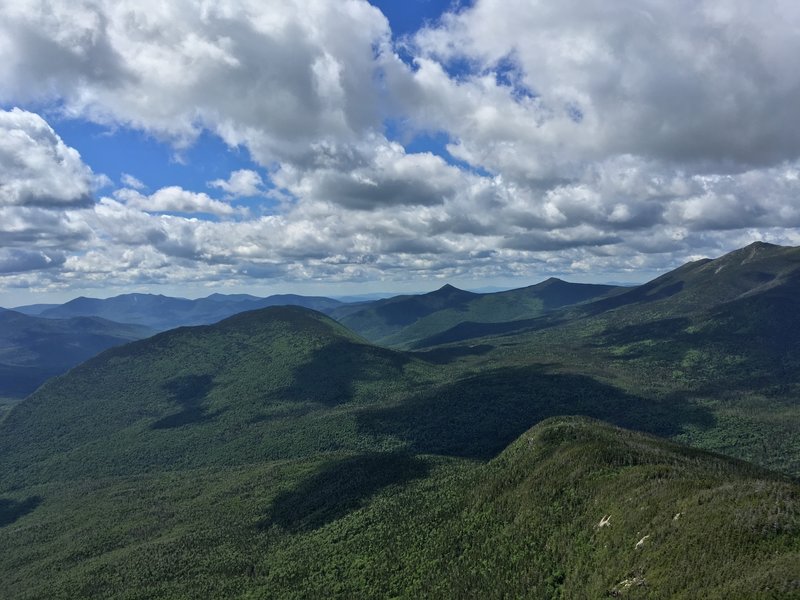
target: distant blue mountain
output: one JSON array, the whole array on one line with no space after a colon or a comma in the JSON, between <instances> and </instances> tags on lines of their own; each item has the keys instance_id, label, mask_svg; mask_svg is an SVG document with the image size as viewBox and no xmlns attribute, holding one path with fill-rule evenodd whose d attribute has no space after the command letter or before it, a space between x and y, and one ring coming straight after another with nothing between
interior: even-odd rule
<instances>
[{"instance_id":1,"label":"distant blue mountain","mask_svg":"<svg viewBox=\"0 0 800 600\"><path fill-rule=\"evenodd\" d=\"M81 316L94 316L118 322L141 325L161 331L183 326L211 324L238 313L277 305L295 305L326 312L342 304L338 300L322 297L309 297L289 294L277 295L261 298L245 294L226 295L222 294L213 294L207 297L194 300L160 295L134 293L103 299L80 297L61 305L54 306L41 311L40 316L47 318L67 318Z\"/></svg>"},{"instance_id":2,"label":"distant blue mountain","mask_svg":"<svg viewBox=\"0 0 800 600\"><path fill-rule=\"evenodd\" d=\"M374 293L342 296L334 296L333 298L343 303L362 303L394 297L398 294L385 292Z\"/></svg>"},{"instance_id":3,"label":"distant blue mountain","mask_svg":"<svg viewBox=\"0 0 800 600\"><path fill-rule=\"evenodd\" d=\"M22 397L33 391L47 379L62 373L102 351L111 347L147 337L155 333L152 329L137 325L122 324L95 317L77 317L66 319L49 319L27 315L12 310L0 309L0 397Z\"/></svg>"},{"instance_id":4,"label":"distant blue mountain","mask_svg":"<svg viewBox=\"0 0 800 600\"><path fill-rule=\"evenodd\" d=\"M38 316L46 310L59 306L59 304L30 304L32 305L27 305L15 307L11 310L24 314L31 316Z\"/></svg>"},{"instance_id":5,"label":"distant blue mountain","mask_svg":"<svg viewBox=\"0 0 800 600\"><path fill-rule=\"evenodd\" d=\"M618 292L619 288L602 285L571 283L551 278L538 284L522 288L482 294L458 289L448 284L435 291L418 295L404 295L381 300L343 305L327 313L371 342L398 348L409 348L428 338L442 333L465 322L493 323L534 318L554 309L584 302Z\"/></svg>"}]
</instances>

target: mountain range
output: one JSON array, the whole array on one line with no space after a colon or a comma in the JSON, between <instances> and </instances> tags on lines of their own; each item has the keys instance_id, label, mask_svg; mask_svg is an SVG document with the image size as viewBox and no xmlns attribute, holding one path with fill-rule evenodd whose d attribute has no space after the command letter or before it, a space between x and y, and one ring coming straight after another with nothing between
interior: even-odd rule
<instances>
[{"instance_id":1,"label":"mountain range","mask_svg":"<svg viewBox=\"0 0 800 600\"><path fill-rule=\"evenodd\" d=\"M713 260L695 261L635 289L549 281L519 290L480 295L447 286L432 293L329 308L330 316L299 306L268 307L239 313L214 324L174 329L107 350L47 382L0 420L0 548L0 572L9 598L377 597L484 598L792 598L800 594L800 449L798 281L800 250L758 243Z\"/></svg>"},{"instance_id":2,"label":"mountain range","mask_svg":"<svg viewBox=\"0 0 800 600\"><path fill-rule=\"evenodd\" d=\"M535 317L554 309L614 294L620 289L613 286L567 283L554 277L533 286L505 291L481 294L461 290L449 285L423 295L399 296L363 304L344 305L327 311L329 315L373 342L394 347L406 347L418 341L440 333L465 321L486 323L505 322Z\"/></svg>"},{"instance_id":3,"label":"mountain range","mask_svg":"<svg viewBox=\"0 0 800 600\"><path fill-rule=\"evenodd\" d=\"M0 369L5 374L0 380L0 397L19 398L31 392L48 378L60 374L106 348L173 328L214 323L238 313L271 306L303 306L331 315L370 340L398 347L407 347L420 339L440 332L468 318L490 321L520 318L541 314L552 308L599 296L615 288L608 286L594 286L549 280L535 286L500 293L478 294L459 290L449 285L429 294L347 303L328 298L283 294L261 298L245 294L226 295L216 294L195 300L148 294L128 294L102 299L80 297L63 304L34 304L15 308L14 313L27 315L29 319L8 319L0 339L5 355L15 357L6 370L0 354ZM64 338L65 323L69 323L70 337ZM61 324L45 322L41 319L61 320ZM101 335L99 330L104 327L109 331ZM75 320L90 317L93 321Z\"/></svg>"},{"instance_id":4,"label":"mountain range","mask_svg":"<svg viewBox=\"0 0 800 600\"><path fill-rule=\"evenodd\" d=\"M535 361L557 372L585 375L654 402L672 403L673 415L685 410L687 421L677 439L795 473L800 473L800 407L795 400L800 389L800 248L781 247L759 242L716 259L691 262L644 285L607 298L553 311L537 318L490 324L463 322L416 345L436 353L448 352L467 354L484 347L483 361L492 365L523 366ZM713 427L690 421L701 412Z\"/></svg>"},{"instance_id":5,"label":"mountain range","mask_svg":"<svg viewBox=\"0 0 800 600\"><path fill-rule=\"evenodd\" d=\"M339 301L322 297L309 297L290 294L275 295L264 298L243 294L228 295L216 293L204 298L194 299L179 298L149 294L126 294L104 299L80 297L60 305L41 304L18 307L16 311L46 318L62 318L94 316L117 322L141 325L155 330L162 331L182 326L210 324L244 311L280 305L297 305L323 311L329 310L340 305Z\"/></svg>"},{"instance_id":6,"label":"mountain range","mask_svg":"<svg viewBox=\"0 0 800 600\"><path fill-rule=\"evenodd\" d=\"M296 305L328 311L340 305L339 301L321 297L309 297L287 294L261 298L244 294L227 295L215 294L196 300L148 294L126 294L106 299L80 297L63 304L34 304L0 312L0 399L22 398L33 391L47 379L62 373L110 347L149 336L157 332L185 326L213 323L240 312L276 305Z\"/></svg>"}]
</instances>

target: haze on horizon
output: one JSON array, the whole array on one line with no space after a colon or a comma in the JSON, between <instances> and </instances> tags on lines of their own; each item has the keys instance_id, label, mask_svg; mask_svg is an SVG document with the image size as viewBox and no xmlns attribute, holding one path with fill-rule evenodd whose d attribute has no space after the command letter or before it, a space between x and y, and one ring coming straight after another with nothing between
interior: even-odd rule
<instances>
[{"instance_id":1,"label":"haze on horizon","mask_svg":"<svg viewBox=\"0 0 800 600\"><path fill-rule=\"evenodd\" d=\"M520 287L554 276L585 282L639 282L699 256L715 257L756 240L800 245L800 74L798 70L800 5L786 0L767 0L757 5L723 0L639 0L633 3L515 0L373 2L358 0L264 3L241 0L220 3L107 0L0 0L0 295L0 307L137 291L196 297L216 292L343 294L432 290L443 285Z\"/></svg>"}]
</instances>

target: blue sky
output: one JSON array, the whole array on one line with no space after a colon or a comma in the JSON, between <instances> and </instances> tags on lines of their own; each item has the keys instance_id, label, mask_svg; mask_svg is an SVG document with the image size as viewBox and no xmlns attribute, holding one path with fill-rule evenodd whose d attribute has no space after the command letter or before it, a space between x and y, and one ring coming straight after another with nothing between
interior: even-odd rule
<instances>
[{"instance_id":1,"label":"blue sky","mask_svg":"<svg viewBox=\"0 0 800 600\"><path fill-rule=\"evenodd\" d=\"M229 148L216 136L205 133L190 147L184 150L175 150L168 141L160 140L144 132L122 127L111 128L82 120L56 117L49 122L66 143L79 151L83 159L96 172L105 174L118 183L123 174L127 173L135 177L152 189L170 185L178 185L191 189L205 189L207 181L227 177L231 171L244 168L259 169L252 161L246 148Z\"/></svg>"},{"instance_id":2,"label":"blue sky","mask_svg":"<svg viewBox=\"0 0 800 600\"><path fill-rule=\"evenodd\" d=\"M192 0L147 7L129 0L97 0L77 6L64 0L1 0L0 47L0 306L138 291L194 296L217 292L346 294L434 289L447 281L463 287L524 286L555 275L573 281L641 281L700 256L715 256L758 239L792 245L800 244L800 105L796 102L799 8L774 0L761 9L716 0L635 3L624 10L601 0L552 2L521 0L433 1L290 1L269 7L237 1L214 8Z\"/></svg>"},{"instance_id":3,"label":"blue sky","mask_svg":"<svg viewBox=\"0 0 800 600\"><path fill-rule=\"evenodd\" d=\"M380 9L389 21L393 34L398 37L411 35L425 25L433 23L446 11L453 8L458 9L472 4L464 0L409 0L402 2L390 0L372 0L370 3Z\"/></svg>"}]
</instances>

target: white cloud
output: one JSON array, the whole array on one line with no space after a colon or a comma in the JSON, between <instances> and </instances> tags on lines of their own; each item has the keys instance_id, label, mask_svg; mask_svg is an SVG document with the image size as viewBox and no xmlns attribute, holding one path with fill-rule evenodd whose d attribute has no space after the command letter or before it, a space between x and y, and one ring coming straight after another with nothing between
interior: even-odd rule
<instances>
[{"instance_id":1,"label":"white cloud","mask_svg":"<svg viewBox=\"0 0 800 600\"><path fill-rule=\"evenodd\" d=\"M296 197L311 202L330 202L346 209L373 210L395 205L426 206L441 204L466 187L471 178L459 169L448 165L442 158L429 153L407 154L400 144L387 142L382 136L369 136L362 145L343 148L332 148L327 152L320 152L321 158L313 165L296 166L286 163L272 175L277 186L286 189Z\"/></svg>"},{"instance_id":2,"label":"white cloud","mask_svg":"<svg viewBox=\"0 0 800 600\"><path fill-rule=\"evenodd\" d=\"M395 55L386 19L364 0L264 3L240 0L211 4L182 0L169 3L98 0L0 0L0 102L46 107L80 119L143 130L183 150L204 130L221 137L230 147L241 147L263 170L243 169L206 183L226 199L172 185L147 194L141 181L124 173L122 188L94 205L90 196L98 178L38 115L20 110L0 112L0 247L6 285L32 285L32 273L41 273L42 285L68 285L70 281L116 281L121 284L267 278L336 281L456 277L536 277L549 274L620 272L669 268L694 255L714 255L761 237L777 243L798 243L800 175L800 74L793 58L800 53L800 7L784 0L767 0L757 6L731 0L641 0L623 7L603 1L480 0L403 42L412 67ZM387 134L386 117L409 139L422 132L447 141L449 155L407 150ZM247 214L229 203L237 198L263 196L270 209Z\"/></svg>"},{"instance_id":3,"label":"white cloud","mask_svg":"<svg viewBox=\"0 0 800 600\"><path fill-rule=\"evenodd\" d=\"M61 210L40 207L0 206L0 247L9 248L17 247L28 248L35 246L45 248L75 249L92 237L92 230L85 222L85 215L91 213L91 209L81 210Z\"/></svg>"},{"instance_id":4,"label":"white cloud","mask_svg":"<svg viewBox=\"0 0 800 600\"><path fill-rule=\"evenodd\" d=\"M209 186L226 192L231 198L259 196L264 194L264 183L261 177L257 172L247 169L240 169L231 173L228 180L218 179L208 182Z\"/></svg>"},{"instance_id":5,"label":"white cloud","mask_svg":"<svg viewBox=\"0 0 800 600\"><path fill-rule=\"evenodd\" d=\"M15 108L9 111L0 110L0 205L56 207L89 205L92 201L91 193L96 180L90 168L83 163L78 152L67 146L49 125L37 114Z\"/></svg>"},{"instance_id":6,"label":"white cloud","mask_svg":"<svg viewBox=\"0 0 800 600\"><path fill-rule=\"evenodd\" d=\"M129 1L3 0L0 4L4 17L0 29L8 42L0 47L0 99L39 100L58 99L66 113L108 123L123 123L167 136L179 143L188 143L207 127L233 146L245 144L262 164L291 157L302 158L311 143L331 138L355 138L364 130L380 125L380 85L376 78L378 63L373 51L389 42L388 22L378 10L362 0L343 0L335 2L293 0L268 4L246 0L211 4L181 0L169 3Z\"/></svg>"},{"instance_id":7,"label":"white cloud","mask_svg":"<svg viewBox=\"0 0 800 600\"><path fill-rule=\"evenodd\" d=\"M125 187L137 190L142 190L147 187L144 183L134 176L127 173L123 173L120 178L120 181Z\"/></svg>"},{"instance_id":8,"label":"white cloud","mask_svg":"<svg viewBox=\"0 0 800 600\"><path fill-rule=\"evenodd\" d=\"M447 130L459 141L454 148L464 159L501 171L509 167L519 174L541 177L566 175L577 163L617 154L630 154L703 168L704 164L757 166L796 159L800 153L800 104L793 100L800 91L800 76L792 58L800 52L800 39L796 34L800 8L796 3L774 0L759 5L721 0L642 1L622 6L600 0L553 2L522 0L480 0L471 8L446 18L441 26L422 31L413 39L421 58L411 86L426 125ZM468 60L474 68L456 80L441 69L455 59ZM528 169L517 163L520 156L533 165Z\"/></svg>"},{"instance_id":9,"label":"white cloud","mask_svg":"<svg viewBox=\"0 0 800 600\"><path fill-rule=\"evenodd\" d=\"M118 190L115 194L116 198L125 202L128 206L152 213L165 212L194 213L203 213L221 216L228 216L237 212L230 204L213 199L204 193L190 192L178 186L169 186L160 189L150 195L144 195L135 190L127 189Z\"/></svg>"}]
</instances>

